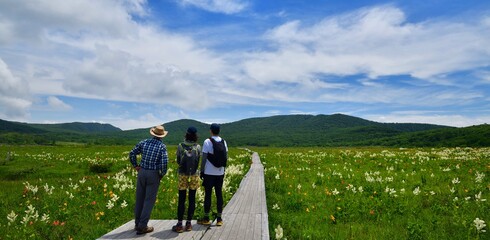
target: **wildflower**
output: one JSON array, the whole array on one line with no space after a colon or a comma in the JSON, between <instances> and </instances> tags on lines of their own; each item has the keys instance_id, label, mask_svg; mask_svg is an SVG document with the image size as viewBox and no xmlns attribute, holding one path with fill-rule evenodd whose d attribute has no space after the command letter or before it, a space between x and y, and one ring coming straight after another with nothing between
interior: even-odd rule
<instances>
[{"instance_id":1,"label":"wildflower","mask_svg":"<svg viewBox=\"0 0 490 240\"><path fill-rule=\"evenodd\" d=\"M455 193L455 190L453 186L450 190L451 193Z\"/></svg>"},{"instance_id":2,"label":"wildflower","mask_svg":"<svg viewBox=\"0 0 490 240\"><path fill-rule=\"evenodd\" d=\"M279 210L280 208L278 204L277 203L273 205L272 209L275 210Z\"/></svg>"},{"instance_id":3,"label":"wildflower","mask_svg":"<svg viewBox=\"0 0 490 240\"><path fill-rule=\"evenodd\" d=\"M124 200L121 204L121 208L124 208L128 206L127 202Z\"/></svg>"},{"instance_id":4,"label":"wildflower","mask_svg":"<svg viewBox=\"0 0 490 240\"><path fill-rule=\"evenodd\" d=\"M45 213L46 214L43 214L42 218L41 216L41 221L48 223L49 221L49 215Z\"/></svg>"},{"instance_id":5,"label":"wildflower","mask_svg":"<svg viewBox=\"0 0 490 240\"><path fill-rule=\"evenodd\" d=\"M15 221L18 216L14 211L11 211L11 213L7 215L7 218L9 222L9 224L15 222Z\"/></svg>"},{"instance_id":6,"label":"wildflower","mask_svg":"<svg viewBox=\"0 0 490 240\"><path fill-rule=\"evenodd\" d=\"M477 170L476 175L475 182L478 183L482 183L483 179L484 179L485 175L484 173L479 173Z\"/></svg>"},{"instance_id":7,"label":"wildflower","mask_svg":"<svg viewBox=\"0 0 490 240\"><path fill-rule=\"evenodd\" d=\"M452 181L453 184L459 184L460 182L459 178L454 178Z\"/></svg>"},{"instance_id":8,"label":"wildflower","mask_svg":"<svg viewBox=\"0 0 490 240\"><path fill-rule=\"evenodd\" d=\"M275 179L279 180L280 179L280 175L278 174L276 174Z\"/></svg>"},{"instance_id":9,"label":"wildflower","mask_svg":"<svg viewBox=\"0 0 490 240\"><path fill-rule=\"evenodd\" d=\"M58 226L60 224L59 220L55 220L54 222L53 220L53 226Z\"/></svg>"},{"instance_id":10,"label":"wildflower","mask_svg":"<svg viewBox=\"0 0 490 240\"><path fill-rule=\"evenodd\" d=\"M433 195L437 194L433 191L430 191L431 196L432 195Z\"/></svg>"},{"instance_id":11,"label":"wildflower","mask_svg":"<svg viewBox=\"0 0 490 240\"><path fill-rule=\"evenodd\" d=\"M459 199L460 198L456 197L452 200L455 202L459 200Z\"/></svg>"},{"instance_id":12,"label":"wildflower","mask_svg":"<svg viewBox=\"0 0 490 240\"><path fill-rule=\"evenodd\" d=\"M92 191L92 188L91 187L87 187L87 191Z\"/></svg>"},{"instance_id":13,"label":"wildflower","mask_svg":"<svg viewBox=\"0 0 490 240\"><path fill-rule=\"evenodd\" d=\"M297 187L298 190L301 190L301 186L302 188L301 184L298 184Z\"/></svg>"},{"instance_id":14,"label":"wildflower","mask_svg":"<svg viewBox=\"0 0 490 240\"><path fill-rule=\"evenodd\" d=\"M109 209L112 209L114 207L114 203L112 201L108 201L107 205L105 206Z\"/></svg>"},{"instance_id":15,"label":"wildflower","mask_svg":"<svg viewBox=\"0 0 490 240\"><path fill-rule=\"evenodd\" d=\"M314 183L312 183L312 188L315 189L316 188L316 184Z\"/></svg>"},{"instance_id":16,"label":"wildflower","mask_svg":"<svg viewBox=\"0 0 490 240\"><path fill-rule=\"evenodd\" d=\"M475 195L475 200L478 201L482 201L480 202L486 201L486 199L482 199L481 196L481 190L479 193Z\"/></svg>"},{"instance_id":17,"label":"wildflower","mask_svg":"<svg viewBox=\"0 0 490 240\"><path fill-rule=\"evenodd\" d=\"M338 195L339 193L339 191L337 191L336 187L332 192L333 195Z\"/></svg>"},{"instance_id":18,"label":"wildflower","mask_svg":"<svg viewBox=\"0 0 490 240\"><path fill-rule=\"evenodd\" d=\"M419 195L421 191L420 191L419 187L418 187L414 189L413 192L414 195Z\"/></svg>"},{"instance_id":19,"label":"wildflower","mask_svg":"<svg viewBox=\"0 0 490 240\"><path fill-rule=\"evenodd\" d=\"M361 186L359 187L358 188L358 192L362 193L363 191L363 187Z\"/></svg>"},{"instance_id":20,"label":"wildflower","mask_svg":"<svg viewBox=\"0 0 490 240\"><path fill-rule=\"evenodd\" d=\"M331 223L336 223L336 218L332 215L330 215L330 220L333 222Z\"/></svg>"},{"instance_id":21,"label":"wildflower","mask_svg":"<svg viewBox=\"0 0 490 240\"><path fill-rule=\"evenodd\" d=\"M478 232L486 232L486 230L484 229L482 229L486 227L485 221L478 218L477 218L473 221Z\"/></svg>"},{"instance_id":22,"label":"wildflower","mask_svg":"<svg viewBox=\"0 0 490 240\"><path fill-rule=\"evenodd\" d=\"M283 237L283 230L281 226L279 224L275 229L276 236L275 234L276 240L282 239Z\"/></svg>"}]
</instances>

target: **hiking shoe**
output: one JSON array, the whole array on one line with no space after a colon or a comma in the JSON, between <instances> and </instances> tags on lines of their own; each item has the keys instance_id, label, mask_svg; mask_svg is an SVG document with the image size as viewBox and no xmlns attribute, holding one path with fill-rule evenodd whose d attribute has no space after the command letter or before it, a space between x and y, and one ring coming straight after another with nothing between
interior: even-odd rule
<instances>
[{"instance_id":1,"label":"hiking shoe","mask_svg":"<svg viewBox=\"0 0 490 240\"><path fill-rule=\"evenodd\" d=\"M185 231L192 231L192 225L190 221L187 221L185 225Z\"/></svg>"},{"instance_id":2,"label":"hiking shoe","mask_svg":"<svg viewBox=\"0 0 490 240\"><path fill-rule=\"evenodd\" d=\"M223 221L221 217L218 217L217 220L216 226L222 226L223 225Z\"/></svg>"},{"instance_id":3,"label":"hiking shoe","mask_svg":"<svg viewBox=\"0 0 490 240\"><path fill-rule=\"evenodd\" d=\"M184 230L184 228L181 223L177 223L176 225L172 227L172 231L179 233L182 233Z\"/></svg>"},{"instance_id":4,"label":"hiking shoe","mask_svg":"<svg viewBox=\"0 0 490 240\"><path fill-rule=\"evenodd\" d=\"M211 220L210 222L209 218L204 218L200 220L199 219L198 224L203 225L211 225Z\"/></svg>"},{"instance_id":5,"label":"hiking shoe","mask_svg":"<svg viewBox=\"0 0 490 240\"><path fill-rule=\"evenodd\" d=\"M144 228L140 228L137 230L137 234L139 235L149 233L154 231L154 228L152 227L148 227L148 226Z\"/></svg>"}]
</instances>

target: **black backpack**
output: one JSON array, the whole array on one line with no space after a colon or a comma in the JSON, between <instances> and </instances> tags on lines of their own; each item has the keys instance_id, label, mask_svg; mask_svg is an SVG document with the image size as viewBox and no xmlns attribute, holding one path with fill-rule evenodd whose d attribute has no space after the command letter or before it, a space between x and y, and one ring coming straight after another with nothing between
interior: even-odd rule
<instances>
[{"instance_id":1,"label":"black backpack","mask_svg":"<svg viewBox=\"0 0 490 240\"><path fill-rule=\"evenodd\" d=\"M182 150L181 155L179 167L179 173L182 173L188 175L194 175L196 172L198 167L199 161L199 152L197 146L197 144L190 145L186 145L183 143L181 143Z\"/></svg>"},{"instance_id":2,"label":"black backpack","mask_svg":"<svg viewBox=\"0 0 490 240\"><path fill-rule=\"evenodd\" d=\"M213 147L213 154L209 153L207 154L207 158L214 166L218 168L221 167L226 167L227 163L227 155L225 143L225 140L223 139L219 142L218 142L213 138L211 137L209 138L212 143Z\"/></svg>"}]
</instances>

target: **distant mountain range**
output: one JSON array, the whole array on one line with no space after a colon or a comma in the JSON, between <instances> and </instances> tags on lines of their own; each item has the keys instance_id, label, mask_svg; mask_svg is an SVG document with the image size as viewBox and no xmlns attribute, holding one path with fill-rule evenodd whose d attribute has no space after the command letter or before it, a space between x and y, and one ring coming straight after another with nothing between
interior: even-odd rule
<instances>
[{"instance_id":1,"label":"distant mountain range","mask_svg":"<svg viewBox=\"0 0 490 240\"><path fill-rule=\"evenodd\" d=\"M381 123L341 114L331 115L288 115L246 119L230 123L222 124L222 135L231 146L275 146L279 147L300 146L382 146L405 147L464 147L468 146L475 147L490 146L490 125L485 124L476 126L461 128L429 124L403 123ZM48 144L71 143L99 144L106 145L135 144L140 140L150 137L148 128L124 131L109 124L89 123L35 124L23 123L0 120L0 143L7 144ZM170 145L176 145L182 140L188 126L195 126L198 130L201 142L209 136L209 125L195 120L184 119L163 124L169 133L163 141Z\"/></svg>"}]
</instances>

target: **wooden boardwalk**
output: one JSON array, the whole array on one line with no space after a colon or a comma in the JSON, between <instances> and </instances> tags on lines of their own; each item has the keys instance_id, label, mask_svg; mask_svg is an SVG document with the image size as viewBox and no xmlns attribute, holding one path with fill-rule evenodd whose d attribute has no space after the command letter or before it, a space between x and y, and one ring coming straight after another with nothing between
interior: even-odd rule
<instances>
[{"instance_id":1,"label":"wooden boardwalk","mask_svg":"<svg viewBox=\"0 0 490 240\"><path fill-rule=\"evenodd\" d=\"M143 235L137 235L133 229L134 225L134 221L132 220L98 239L184 239L231 239L269 239L268 217L265 192L264 170L257 153L252 154L252 164L249 171L244 177L240 184L239 188L223 210L223 216L224 226L217 227L214 222L209 227L196 224L193 220L193 231L177 234L170 229L178 221L174 220L150 220L149 225L155 228L154 232Z\"/></svg>"}]
</instances>

